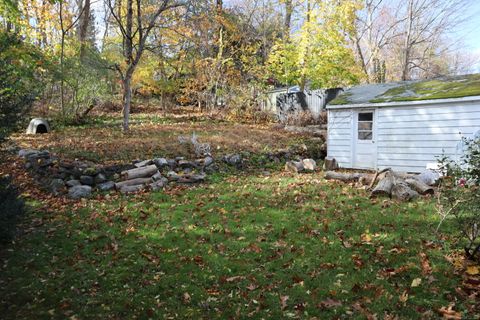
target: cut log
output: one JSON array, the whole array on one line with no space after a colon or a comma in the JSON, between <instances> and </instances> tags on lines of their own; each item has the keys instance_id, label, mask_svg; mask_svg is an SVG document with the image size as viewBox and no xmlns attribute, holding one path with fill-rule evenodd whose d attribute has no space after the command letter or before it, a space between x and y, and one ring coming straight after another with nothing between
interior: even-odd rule
<instances>
[{"instance_id":1,"label":"cut log","mask_svg":"<svg viewBox=\"0 0 480 320\"><path fill-rule=\"evenodd\" d=\"M359 180L360 178L365 176L365 174L357 173L343 173L332 171L327 171L325 174L325 179L330 180L339 180L345 182L354 182Z\"/></svg>"},{"instance_id":2,"label":"cut log","mask_svg":"<svg viewBox=\"0 0 480 320\"><path fill-rule=\"evenodd\" d=\"M156 165L151 165L143 167L124 171L120 174L126 179L124 180L129 180L137 178L141 178L150 177L156 173L157 169Z\"/></svg>"},{"instance_id":3,"label":"cut log","mask_svg":"<svg viewBox=\"0 0 480 320\"><path fill-rule=\"evenodd\" d=\"M373 186L375 183L380 174L382 174L386 172L391 171L391 168L386 168L384 169L383 169L379 171L377 170L372 180L371 181L369 186L368 189L369 190L373 188Z\"/></svg>"},{"instance_id":4,"label":"cut log","mask_svg":"<svg viewBox=\"0 0 480 320\"><path fill-rule=\"evenodd\" d=\"M133 193L146 189L147 186L142 184L143 185L137 185L123 186L120 190L121 193L124 194Z\"/></svg>"},{"instance_id":5,"label":"cut log","mask_svg":"<svg viewBox=\"0 0 480 320\"><path fill-rule=\"evenodd\" d=\"M428 185L421 181L417 179L415 179L409 178L411 179L406 179L405 182L412 188L420 194L423 195L430 194L434 194L434 189Z\"/></svg>"},{"instance_id":6,"label":"cut log","mask_svg":"<svg viewBox=\"0 0 480 320\"><path fill-rule=\"evenodd\" d=\"M391 196L391 192L394 184L394 179L391 175L387 175L382 179L380 180L376 187L372 190L371 195L372 197L381 196L386 196L390 197Z\"/></svg>"},{"instance_id":7,"label":"cut log","mask_svg":"<svg viewBox=\"0 0 480 320\"><path fill-rule=\"evenodd\" d=\"M391 191L392 198L403 201L408 201L418 197L418 193L410 188L408 184L404 181L397 179L394 184Z\"/></svg>"},{"instance_id":8,"label":"cut log","mask_svg":"<svg viewBox=\"0 0 480 320\"><path fill-rule=\"evenodd\" d=\"M433 186L437 185L440 179L440 175L438 172L431 170L426 170L415 176L415 179L422 182L427 185L429 186Z\"/></svg>"},{"instance_id":9,"label":"cut log","mask_svg":"<svg viewBox=\"0 0 480 320\"><path fill-rule=\"evenodd\" d=\"M324 160L324 170L329 171L338 169L338 164L335 158L330 157L326 157Z\"/></svg>"},{"instance_id":10,"label":"cut log","mask_svg":"<svg viewBox=\"0 0 480 320\"><path fill-rule=\"evenodd\" d=\"M153 160L151 158L150 160L146 160L135 163L134 165L136 168L140 168L145 167L149 165L153 164Z\"/></svg>"},{"instance_id":11,"label":"cut log","mask_svg":"<svg viewBox=\"0 0 480 320\"><path fill-rule=\"evenodd\" d=\"M144 185L149 184L153 182L151 178L136 178L134 179L128 180L116 183L115 186L115 187L117 190L121 190L122 188L127 186Z\"/></svg>"}]
</instances>

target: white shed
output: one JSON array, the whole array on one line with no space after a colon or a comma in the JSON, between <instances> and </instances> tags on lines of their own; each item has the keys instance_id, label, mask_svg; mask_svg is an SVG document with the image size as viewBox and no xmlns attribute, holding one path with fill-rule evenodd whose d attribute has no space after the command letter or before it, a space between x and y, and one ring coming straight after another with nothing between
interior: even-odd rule
<instances>
[{"instance_id":1,"label":"white shed","mask_svg":"<svg viewBox=\"0 0 480 320\"><path fill-rule=\"evenodd\" d=\"M327 106L328 118L327 157L334 157L342 168L375 169L391 168L398 171L419 172L428 167L435 166L440 156L445 155L456 159L459 155L459 147L463 137L471 137L480 130L480 74L423 81L359 86L347 90Z\"/></svg>"}]
</instances>

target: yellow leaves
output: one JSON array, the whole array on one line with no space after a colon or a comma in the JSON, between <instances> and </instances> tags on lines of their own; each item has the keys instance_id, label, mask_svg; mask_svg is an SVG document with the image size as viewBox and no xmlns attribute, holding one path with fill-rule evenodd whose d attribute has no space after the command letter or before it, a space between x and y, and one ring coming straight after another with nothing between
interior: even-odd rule
<instances>
[{"instance_id":1,"label":"yellow leaves","mask_svg":"<svg viewBox=\"0 0 480 320\"><path fill-rule=\"evenodd\" d=\"M361 235L361 241L368 244L371 243L372 239L372 236L370 234L366 233L365 233Z\"/></svg>"},{"instance_id":2,"label":"yellow leaves","mask_svg":"<svg viewBox=\"0 0 480 320\"><path fill-rule=\"evenodd\" d=\"M469 275L476 275L480 274L480 266L476 265L471 265L466 268L466 273Z\"/></svg>"}]
</instances>

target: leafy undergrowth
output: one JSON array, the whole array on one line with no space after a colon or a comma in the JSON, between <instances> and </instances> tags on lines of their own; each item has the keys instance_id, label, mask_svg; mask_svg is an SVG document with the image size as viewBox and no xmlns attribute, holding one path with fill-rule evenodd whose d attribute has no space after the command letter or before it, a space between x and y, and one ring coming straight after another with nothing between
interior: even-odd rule
<instances>
[{"instance_id":1,"label":"leafy undergrowth","mask_svg":"<svg viewBox=\"0 0 480 320\"><path fill-rule=\"evenodd\" d=\"M431 201L427 199L412 203L400 204L388 201L367 199L366 192L340 184L324 182L321 173L298 176L274 173L270 176L250 174L235 176L211 176L207 185L128 197L99 195L96 199L76 203L63 199L29 202L34 209L23 226L24 233L11 245L4 250L0 273L0 296L2 318L10 319L55 318L96 319L208 319L273 318L319 319L346 318L393 319L437 318L446 313L474 317L473 303L459 298L458 287L461 279L445 256L452 252L447 222L440 237L433 232L437 222Z\"/></svg>"},{"instance_id":2,"label":"leafy undergrowth","mask_svg":"<svg viewBox=\"0 0 480 320\"><path fill-rule=\"evenodd\" d=\"M199 115L188 116L184 114L178 115L166 115L152 113L146 114L139 113L131 115L131 131L127 134L121 133L121 121L118 116L104 115L85 125L72 127L58 127L48 134L36 135L17 134L12 137L19 147L26 148L46 149L61 154L65 157L76 158L98 162L119 161L130 161L136 159L140 156L144 159L159 156L192 156L186 146L179 143L178 136L183 135L191 135L194 131L198 136L200 142L206 142L211 144L214 155L219 155L242 151L246 151L258 153L285 148L293 144L303 143L309 137L274 129L272 124L259 125L247 124L236 124L228 122L211 120Z\"/></svg>"}]
</instances>

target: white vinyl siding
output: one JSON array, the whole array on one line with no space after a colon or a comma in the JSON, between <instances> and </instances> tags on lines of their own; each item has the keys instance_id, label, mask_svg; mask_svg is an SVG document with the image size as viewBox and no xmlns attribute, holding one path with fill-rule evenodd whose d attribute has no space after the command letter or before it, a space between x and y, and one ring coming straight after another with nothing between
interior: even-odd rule
<instances>
[{"instance_id":1,"label":"white vinyl siding","mask_svg":"<svg viewBox=\"0 0 480 320\"><path fill-rule=\"evenodd\" d=\"M329 157L335 158L341 167L350 167L352 163L352 127L353 123L352 116L353 114L351 110L330 110L328 113L328 131L327 152Z\"/></svg>"},{"instance_id":2,"label":"white vinyl siding","mask_svg":"<svg viewBox=\"0 0 480 320\"><path fill-rule=\"evenodd\" d=\"M416 172L423 171L428 163L436 163L439 156L444 154L453 158L457 157L457 145L463 137L471 136L480 129L480 102L466 101L463 102L422 106L402 106L377 108L378 115L377 132L377 164L379 169L390 167L395 170L401 171Z\"/></svg>"}]
</instances>

